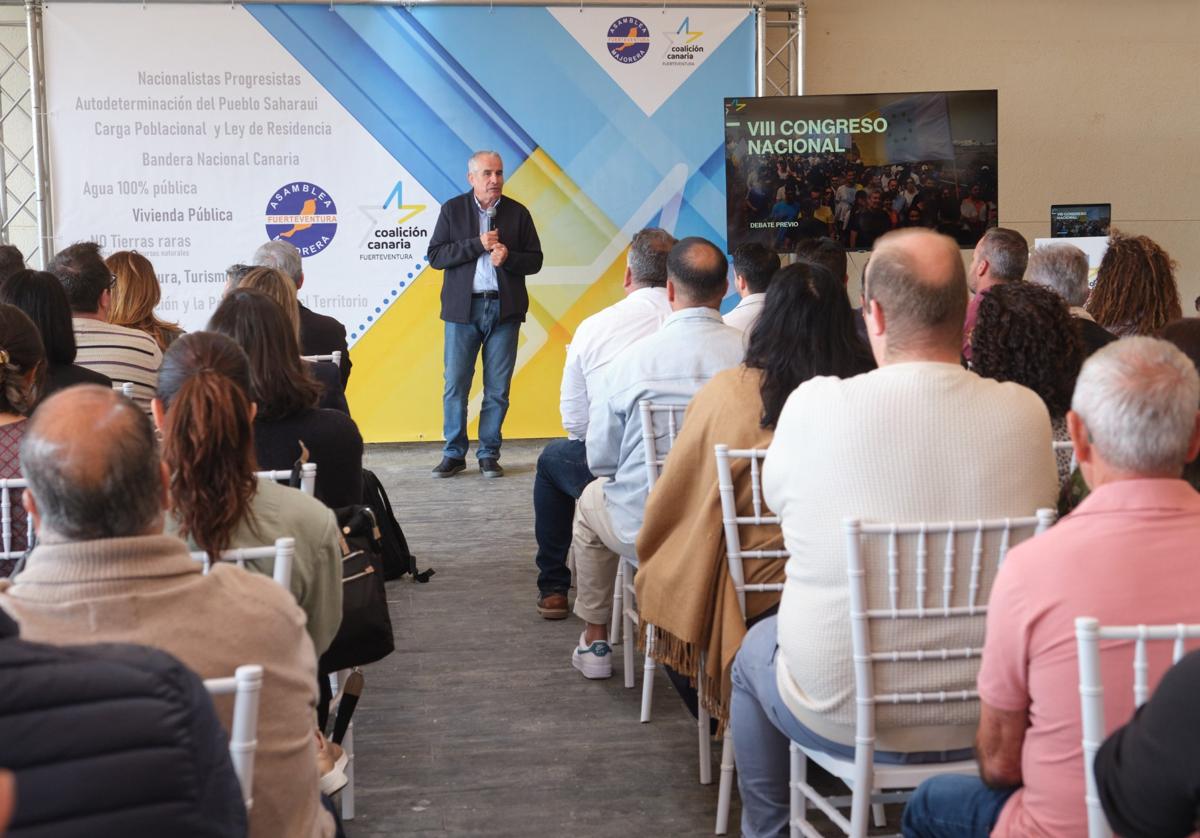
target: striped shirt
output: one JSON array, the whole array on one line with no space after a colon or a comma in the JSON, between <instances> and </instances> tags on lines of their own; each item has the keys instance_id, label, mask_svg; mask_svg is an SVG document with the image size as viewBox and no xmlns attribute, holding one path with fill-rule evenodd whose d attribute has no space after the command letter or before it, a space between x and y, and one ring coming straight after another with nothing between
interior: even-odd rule
<instances>
[{"instance_id":1,"label":"striped shirt","mask_svg":"<svg viewBox=\"0 0 1200 838\"><path fill-rule=\"evenodd\" d=\"M149 413L151 399L156 395L158 371L162 361L162 353L154 339L142 331L88 318L73 317L73 325L77 346L76 364L107 376L112 380L115 389L119 389L125 381L134 384L134 401Z\"/></svg>"}]
</instances>

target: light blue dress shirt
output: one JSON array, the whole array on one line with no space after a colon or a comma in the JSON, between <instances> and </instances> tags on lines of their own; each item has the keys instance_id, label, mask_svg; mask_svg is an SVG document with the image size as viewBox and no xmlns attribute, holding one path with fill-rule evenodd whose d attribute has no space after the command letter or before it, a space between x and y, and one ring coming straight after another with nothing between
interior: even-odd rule
<instances>
[{"instance_id":1,"label":"light blue dress shirt","mask_svg":"<svg viewBox=\"0 0 1200 838\"><path fill-rule=\"evenodd\" d=\"M477 259L472 288L473 293L492 291L498 291L498 284L495 266L490 263L490 252L486 251ZM488 231L489 220L486 209L480 206L477 198L473 194L472 198L476 205L479 214L480 230L480 236ZM500 198L492 205L498 209Z\"/></svg>"},{"instance_id":2,"label":"light blue dress shirt","mask_svg":"<svg viewBox=\"0 0 1200 838\"><path fill-rule=\"evenodd\" d=\"M665 320L660 330L631 344L612 360L603 379L603 389L591 403L586 442L589 470L598 477L611 476L612 480L604 485L605 500L616 535L629 547L630 554L642 521L648 489L639 402L646 399L657 404L687 405L695 393L717 373L741 364L744 354L743 335L738 329L725 325L719 312L706 306L679 310ZM660 414L662 428L655 427L660 451L665 449L667 418Z\"/></svg>"}]
</instances>

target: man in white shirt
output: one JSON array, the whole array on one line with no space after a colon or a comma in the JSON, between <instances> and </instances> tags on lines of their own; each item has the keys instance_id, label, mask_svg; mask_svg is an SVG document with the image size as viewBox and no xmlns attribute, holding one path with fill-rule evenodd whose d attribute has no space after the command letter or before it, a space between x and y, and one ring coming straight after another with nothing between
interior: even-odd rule
<instances>
[{"instance_id":1,"label":"man in white shirt","mask_svg":"<svg viewBox=\"0 0 1200 838\"><path fill-rule=\"evenodd\" d=\"M148 414L151 400L156 396L158 373L162 360L162 353L156 341L146 332L109 323L108 318L112 285L115 280L101 256L99 245L93 242L80 242L69 246L55 255L47 269L62 283L72 310L72 319L77 348L76 364L107 376L114 384L133 383L133 400Z\"/></svg>"},{"instance_id":2,"label":"man in white shirt","mask_svg":"<svg viewBox=\"0 0 1200 838\"><path fill-rule=\"evenodd\" d=\"M865 275L864 295L869 341L879 369L846 380L824 377L808 380L793 392L781 413L763 471L763 500L779 515L790 556L778 616L758 623L746 635L734 664L731 715L743 809L742 831L749 837L784 834L788 820L788 738L814 749L853 759L855 735L854 686L843 521L848 516L876 522L948 521L1025 516L1056 502L1057 480L1049 415L1039 396L1024 387L982 378L960 366L959 351L968 290L957 244L950 238L919 228L885 234L874 247ZM976 704L960 703L878 708L876 762L932 762L969 757L978 711ZM974 682L974 664L969 661L924 664L931 691ZM939 640L940 648L981 646L983 619ZM872 587L887 589L886 567L868 562Z\"/></svg>"},{"instance_id":3,"label":"man in white shirt","mask_svg":"<svg viewBox=\"0 0 1200 838\"><path fill-rule=\"evenodd\" d=\"M581 321L568 348L561 386L560 410L567 438L550 442L538 458L533 490L538 576L538 611L545 619L565 619L568 613L567 593L572 578L566 561L570 549L576 500L594 477L588 468L585 443L591 402L597 397L603 371L618 353L637 340L657 331L672 311L666 291L667 257L676 239L660 228L646 228L634 235L628 254L623 286L626 298Z\"/></svg>"},{"instance_id":4,"label":"man in white shirt","mask_svg":"<svg viewBox=\"0 0 1200 838\"><path fill-rule=\"evenodd\" d=\"M645 399L657 404L685 405L716 373L740 364L744 353L742 332L723 324L718 308L727 288L727 261L720 249L705 239L693 237L680 240L671 250L667 265L667 293L673 312L658 332L633 343L613 360L605 375L603 397L592 401L586 445L589 470L598 478L587 485L580 496L573 536L577 595L573 611L587 624L571 660L586 678L606 678L612 675L611 652L607 639L619 555L632 556L649 489L639 403ZM666 436L664 420L659 435Z\"/></svg>"},{"instance_id":5,"label":"man in white shirt","mask_svg":"<svg viewBox=\"0 0 1200 838\"><path fill-rule=\"evenodd\" d=\"M758 242L740 244L732 253L735 287L741 299L735 307L723 317L725 323L748 335L759 315L771 280L780 267L781 262L778 254Z\"/></svg>"}]
</instances>

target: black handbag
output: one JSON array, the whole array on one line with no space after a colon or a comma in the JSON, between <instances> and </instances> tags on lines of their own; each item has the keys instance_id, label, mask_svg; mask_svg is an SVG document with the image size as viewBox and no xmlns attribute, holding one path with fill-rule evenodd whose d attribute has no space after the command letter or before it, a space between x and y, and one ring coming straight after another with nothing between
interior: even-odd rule
<instances>
[{"instance_id":1,"label":"black handbag","mask_svg":"<svg viewBox=\"0 0 1200 838\"><path fill-rule=\"evenodd\" d=\"M376 662L394 651L395 645L384 583L382 548L374 514L369 507L358 505L335 510L340 530L349 550L343 559L343 618L337 634L319 661L319 672L328 673Z\"/></svg>"}]
</instances>

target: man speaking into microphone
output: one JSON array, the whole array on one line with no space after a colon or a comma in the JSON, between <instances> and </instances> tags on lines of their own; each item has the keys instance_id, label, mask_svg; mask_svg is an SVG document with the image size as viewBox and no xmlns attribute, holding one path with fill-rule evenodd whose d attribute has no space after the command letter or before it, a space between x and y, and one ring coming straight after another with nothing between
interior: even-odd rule
<instances>
[{"instance_id":1,"label":"man speaking into microphone","mask_svg":"<svg viewBox=\"0 0 1200 838\"><path fill-rule=\"evenodd\" d=\"M516 359L519 329L529 308L525 277L538 272L544 259L532 217L523 205L501 194L504 181L502 158L494 151L477 151L468 162L469 191L444 203L428 246L427 261L430 266L444 271L441 299L441 318L445 323L443 422L445 442L442 461L432 470L433 477L452 477L466 468L468 399L477 357L482 349L483 387L477 456L481 473L490 479L504 475L499 463L502 424L509 405L509 392Z\"/></svg>"}]
</instances>

